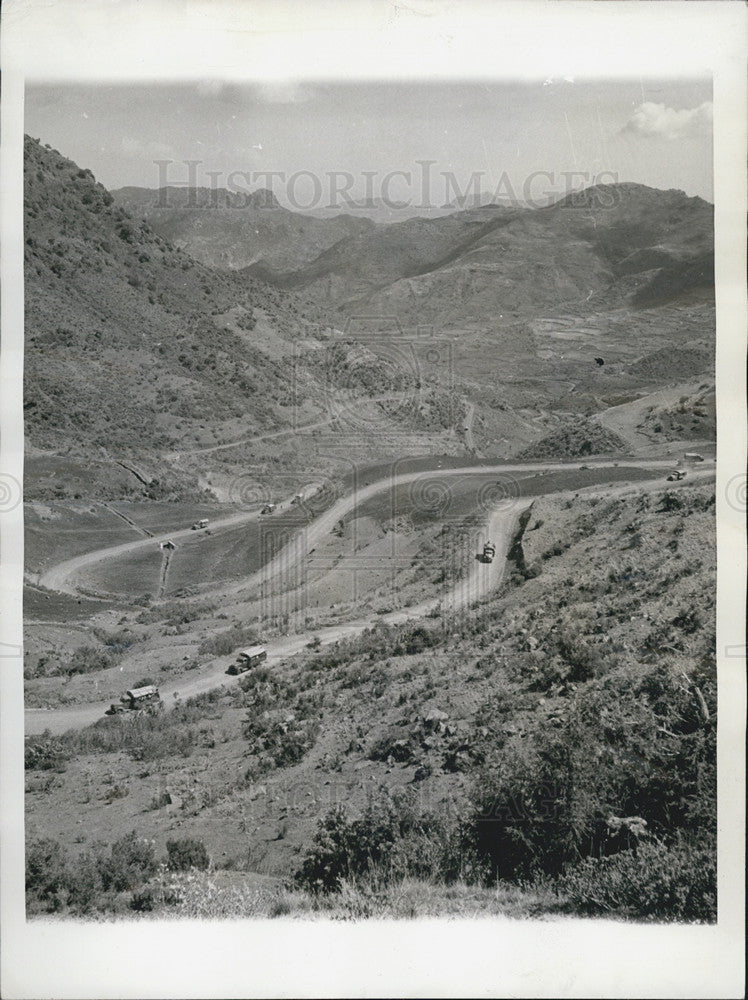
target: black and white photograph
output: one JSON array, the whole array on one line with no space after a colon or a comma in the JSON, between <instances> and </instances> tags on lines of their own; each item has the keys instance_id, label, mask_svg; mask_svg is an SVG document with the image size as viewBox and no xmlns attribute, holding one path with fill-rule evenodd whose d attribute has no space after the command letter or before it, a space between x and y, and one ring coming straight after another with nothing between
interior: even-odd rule
<instances>
[{"instance_id":1,"label":"black and white photograph","mask_svg":"<svg viewBox=\"0 0 748 1000\"><path fill-rule=\"evenodd\" d=\"M737 384L742 288L723 295L715 249L717 68L582 71L539 62L522 74L295 71L292 48L284 72L268 73L229 58L222 72L107 73L101 68L64 76L39 61L19 84L23 139L15 148L18 257L18 367L2 347L18 382L14 416L23 465L3 464L0 510L18 526L16 589L22 636L1 645L5 673L14 672L22 798L14 822L22 848L22 925L74 941L77 930L182 940L180 928L261 927L271 936L326 930L441 927L442 941L478 920L491 939L542 929L717 935L743 871L725 869L723 739L741 756L741 706L745 657L740 571L728 597L716 574L744 566L744 417L728 389ZM291 993L263 979L264 995L380 995L376 976L365 991L336 978L328 993ZM155 3L163 19L199 14L210 47L210 4ZM140 3L93 3L111 35L120 14L144 17ZM708 975L685 996L737 995L738 969L710 994ZM70 996L132 996L115 976ZM512 995L591 995L557 979L554 994L527 983ZM425 979L410 987L424 995L465 995L459 987ZM403 16L423 19L452 5L414 3ZM499 974L479 995L507 996ZM732 794L739 823L744 792L739 773ZM143 40L148 60L169 40ZM259 995L251 974L235 995Z\"/></svg>"}]
</instances>

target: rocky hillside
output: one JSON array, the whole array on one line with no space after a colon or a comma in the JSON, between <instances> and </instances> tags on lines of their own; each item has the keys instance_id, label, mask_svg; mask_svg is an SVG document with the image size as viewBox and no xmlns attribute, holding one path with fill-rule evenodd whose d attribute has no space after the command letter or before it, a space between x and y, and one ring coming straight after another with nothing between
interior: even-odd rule
<instances>
[{"instance_id":1,"label":"rocky hillside","mask_svg":"<svg viewBox=\"0 0 748 1000\"><path fill-rule=\"evenodd\" d=\"M28 448L27 493L29 499L73 497L83 481L89 496L143 495L155 498L195 498L205 480L206 458L190 469L168 457L243 437L249 439L329 416L325 403L342 371L347 399L383 395L392 388L375 357L359 350L352 373L344 347L338 347L333 366L318 310L306 310L295 296L249 277L203 265L132 215L85 169L29 138L25 145L25 275L26 321L25 422ZM291 437L284 444L284 461L293 465L299 443ZM215 460L242 462L241 452L224 457L219 451ZM381 415L386 426L395 426L398 418Z\"/></svg>"},{"instance_id":2,"label":"rocky hillside","mask_svg":"<svg viewBox=\"0 0 748 1000\"><path fill-rule=\"evenodd\" d=\"M293 334L303 325L284 293L205 268L171 245L118 205L89 171L31 140L26 141L25 187L26 359L26 425L31 444L45 448L84 446L90 450L158 450L174 446L178 427L186 438L202 421L219 421L250 410L258 427L283 422L283 407L290 402L291 380L285 368L216 321L215 316L235 308L241 325L249 331L260 314L269 318L279 338Z\"/></svg>"}]
</instances>

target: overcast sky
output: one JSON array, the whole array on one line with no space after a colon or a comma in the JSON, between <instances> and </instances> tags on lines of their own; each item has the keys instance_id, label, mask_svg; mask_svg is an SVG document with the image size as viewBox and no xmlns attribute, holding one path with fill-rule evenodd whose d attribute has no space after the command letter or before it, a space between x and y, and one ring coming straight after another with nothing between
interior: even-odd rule
<instances>
[{"instance_id":1,"label":"overcast sky","mask_svg":"<svg viewBox=\"0 0 748 1000\"><path fill-rule=\"evenodd\" d=\"M295 83L256 85L219 82L137 85L29 85L26 90L25 131L90 169L110 189L128 185L158 187L165 177L169 183L188 180L185 160L198 160L197 183L225 187L232 171L249 172L250 178L233 176L236 188L272 187L281 202L296 208L319 207L329 202L331 171L347 172L355 179L349 196L384 195L417 204L423 201L425 167L417 161L429 161L428 202L440 206L458 193L444 174L453 175L460 191L467 190L471 175L478 174L482 192L537 198L544 192L565 193L568 171L583 172L590 180L637 182L660 188L677 188L712 201L711 88L710 80L595 82L556 78L531 84ZM268 170L284 173L270 183L259 175ZM384 178L391 171L403 171L411 177ZM165 173L156 160L172 160ZM584 186L582 177L574 177L573 187ZM206 172L219 172L216 182Z\"/></svg>"}]
</instances>

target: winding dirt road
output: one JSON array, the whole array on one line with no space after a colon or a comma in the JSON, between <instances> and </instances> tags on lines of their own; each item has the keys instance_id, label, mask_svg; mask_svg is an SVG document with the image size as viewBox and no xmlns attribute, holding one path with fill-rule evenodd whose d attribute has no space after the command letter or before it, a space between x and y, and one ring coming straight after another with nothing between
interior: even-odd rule
<instances>
[{"instance_id":1,"label":"winding dirt road","mask_svg":"<svg viewBox=\"0 0 748 1000\"><path fill-rule=\"evenodd\" d=\"M485 598L501 581L506 570L508 549L518 517L537 498L519 497L501 502L490 516L484 530L496 547L496 555L491 565L476 561L469 574L446 594L404 609L315 630L314 634L324 646L355 635L379 623L398 624L433 614L435 610L450 614ZM306 528L303 547L294 539L265 566L228 590L246 589L254 584L267 583L304 558L310 546L333 528L337 521L357 505L380 491L425 477L441 478L445 476L580 469L579 464L540 463L519 465L473 466L405 474L377 481L338 501ZM55 734L91 724L101 718L108 705L108 701L51 710L29 709L25 712L26 735L37 734L47 730ZM43 577L44 585L72 593L70 577L82 568L104 559L111 559L165 539L191 535L190 528L186 530L89 553L64 562L46 572ZM205 664L200 674L188 680L178 680L161 686L161 694L167 706L225 684L237 683L240 678L227 675L225 671L234 658L234 654L216 658ZM266 644L270 664L299 653L313 637L310 633L281 637ZM667 469L672 467L672 459L590 463L584 467L600 469L619 467ZM213 522L214 528L242 523L258 517L257 513L245 513ZM663 481L659 478L635 484L641 489L660 489ZM606 488L606 495L632 489L630 481ZM714 475L714 468L705 468L690 477L691 481Z\"/></svg>"},{"instance_id":2,"label":"winding dirt road","mask_svg":"<svg viewBox=\"0 0 748 1000\"><path fill-rule=\"evenodd\" d=\"M302 533L307 552L355 507L380 492L422 479L440 479L457 476L566 471L579 469L634 468L671 469L673 465L673 459L647 459L638 461L634 460L579 463L538 463L479 465L404 473L397 476L380 479L336 501L334 505L309 524L298 529L297 535L260 569L232 585L218 585L210 591L201 592L202 598L211 593L232 594L261 584L266 586L305 556L300 550L298 538ZM174 541L195 536L189 527L82 554L53 566L41 574L37 582L42 587L76 596L80 593L74 583L76 573L100 562L113 560L170 540ZM262 516L257 511L241 512L211 522L211 532L255 521ZM277 505L274 517L290 507L291 501L285 500Z\"/></svg>"}]
</instances>

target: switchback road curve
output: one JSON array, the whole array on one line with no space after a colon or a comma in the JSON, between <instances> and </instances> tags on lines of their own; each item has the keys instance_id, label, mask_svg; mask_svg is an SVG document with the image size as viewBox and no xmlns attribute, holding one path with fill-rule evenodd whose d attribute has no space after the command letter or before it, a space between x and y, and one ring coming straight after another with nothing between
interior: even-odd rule
<instances>
[{"instance_id":1,"label":"switchback road curve","mask_svg":"<svg viewBox=\"0 0 748 1000\"><path fill-rule=\"evenodd\" d=\"M446 594L404 609L314 630L314 634L324 646L356 635L378 623L394 625L433 614L434 610L452 613L486 597L503 580L508 549L518 517L536 498L522 497L502 504L490 514L484 531L498 549L492 564L475 562L469 574ZM220 587L221 592L243 589L271 580L289 568L289 559L302 560L309 545L329 532L339 520L363 501L383 490L429 476L434 477L579 470L582 464L538 463L488 466L473 466L408 473L379 480L341 499L307 526L305 551L299 551L293 540L258 571L230 588ZM110 703L101 701L52 710L28 709L25 713L25 734L32 735L48 731L54 734L89 725L101 718ZM75 594L69 582L71 575L84 567L167 539L190 535L191 529L185 530L92 552L64 562L46 572L39 581L45 586ZM160 686L162 697L168 708L177 698L185 699L208 691L223 684L237 683L239 678L224 673L235 656L231 655L212 659L189 681L179 680ZM269 665L302 651L312 638L311 633L281 637L266 644ZM585 463L585 468L604 469L616 467L672 469L672 459ZM256 513L237 514L213 523L214 528L247 522L260 516ZM632 489L632 483L624 482L605 489L606 496ZM715 475L712 467L692 472L690 482ZM660 489L664 483L659 479L635 484L638 489Z\"/></svg>"}]
</instances>

